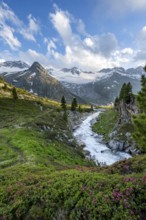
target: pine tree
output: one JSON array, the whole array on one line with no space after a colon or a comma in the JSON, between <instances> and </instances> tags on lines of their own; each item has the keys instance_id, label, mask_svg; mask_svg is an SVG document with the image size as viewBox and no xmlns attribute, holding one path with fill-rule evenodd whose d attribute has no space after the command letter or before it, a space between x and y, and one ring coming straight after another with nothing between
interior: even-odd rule
<instances>
[{"instance_id":1,"label":"pine tree","mask_svg":"<svg viewBox=\"0 0 146 220\"><path fill-rule=\"evenodd\" d=\"M125 82L122 86L121 90L120 91L119 100L124 100L125 98L125 92L126 84Z\"/></svg>"},{"instance_id":2,"label":"pine tree","mask_svg":"<svg viewBox=\"0 0 146 220\"><path fill-rule=\"evenodd\" d=\"M132 86L130 82L126 84L126 83L123 84L121 89L119 97L119 101L122 100L125 102L123 103L129 104L132 100L134 97L132 93Z\"/></svg>"},{"instance_id":3,"label":"pine tree","mask_svg":"<svg viewBox=\"0 0 146 220\"><path fill-rule=\"evenodd\" d=\"M126 104L129 104L131 101L133 96L132 91L132 86L130 82L126 85L125 89L124 93L125 92L124 96L124 100Z\"/></svg>"},{"instance_id":4,"label":"pine tree","mask_svg":"<svg viewBox=\"0 0 146 220\"><path fill-rule=\"evenodd\" d=\"M71 106L71 110L74 111L75 111L78 105L77 102L76 98L73 98Z\"/></svg>"},{"instance_id":5,"label":"pine tree","mask_svg":"<svg viewBox=\"0 0 146 220\"><path fill-rule=\"evenodd\" d=\"M63 110L66 110L66 101L64 96L62 96L61 102L61 106Z\"/></svg>"},{"instance_id":6,"label":"pine tree","mask_svg":"<svg viewBox=\"0 0 146 220\"><path fill-rule=\"evenodd\" d=\"M146 113L146 77L143 75L142 74L141 81L141 90L138 94L137 99L139 106L140 111Z\"/></svg>"},{"instance_id":7,"label":"pine tree","mask_svg":"<svg viewBox=\"0 0 146 220\"><path fill-rule=\"evenodd\" d=\"M17 92L15 87L13 87L12 91L13 99L17 100L18 98Z\"/></svg>"},{"instance_id":8,"label":"pine tree","mask_svg":"<svg viewBox=\"0 0 146 220\"><path fill-rule=\"evenodd\" d=\"M67 110L66 101L64 96L62 96L61 101L61 106L64 112L63 113L63 119L67 122L68 121Z\"/></svg>"},{"instance_id":9,"label":"pine tree","mask_svg":"<svg viewBox=\"0 0 146 220\"><path fill-rule=\"evenodd\" d=\"M114 102L114 107L117 109L119 102L119 98L117 96Z\"/></svg>"}]
</instances>

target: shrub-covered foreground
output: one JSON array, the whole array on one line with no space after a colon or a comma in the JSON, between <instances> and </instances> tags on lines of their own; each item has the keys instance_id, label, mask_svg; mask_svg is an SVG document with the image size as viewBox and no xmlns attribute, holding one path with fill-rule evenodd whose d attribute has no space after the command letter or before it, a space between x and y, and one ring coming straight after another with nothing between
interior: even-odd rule
<instances>
[{"instance_id":1,"label":"shrub-covered foreground","mask_svg":"<svg viewBox=\"0 0 146 220\"><path fill-rule=\"evenodd\" d=\"M5 172L1 172L1 176L0 194L1 198L0 207L1 219L77 219L122 219L126 220L141 219L145 219L146 213L146 175L141 174L126 176L121 176L117 174L106 174L104 171L99 173L88 170L81 171L78 169L72 169L61 171L55 171L53 172L46 168L35 167L31 168L23 167L7 168Z\"/></svg>"}]
</instances>

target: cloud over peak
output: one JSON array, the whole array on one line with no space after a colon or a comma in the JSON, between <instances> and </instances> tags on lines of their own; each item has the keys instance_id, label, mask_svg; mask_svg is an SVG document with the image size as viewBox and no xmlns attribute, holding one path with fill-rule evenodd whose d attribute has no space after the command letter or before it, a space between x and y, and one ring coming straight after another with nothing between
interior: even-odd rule
<instances>
[{"instance_id":1,"label":"cloud over peak","mask_svg":"<svg viewBox=\"0 0 146 220\"><path fill-rule=\"evenodd\" d=\"M61 38L65 48L65 52L64 54L60 53L54 54L54 59L59 58L60 63L60 59L64 65L69 66L78 66L84 68L86 64L87 69L97 69L104 66L106 62L106 60L109 65L109 60L108 60L111 54L116 48L118 44L118 42L114 34L110 33L106 33L101 35L94 35L92 36L85 31L85 26L81 19L77 20L73 19L72 18L68 12L64 11L63 11L57 7L55 7L55 11L54 13L50 13L50 18L53 25L56 30ZM75 32L74 33L72 26L75 24L73 23L77 24L77 31ZM83 33L83 37L82 39L78 32L79 31Z\"/></svg>"}]
</instances>

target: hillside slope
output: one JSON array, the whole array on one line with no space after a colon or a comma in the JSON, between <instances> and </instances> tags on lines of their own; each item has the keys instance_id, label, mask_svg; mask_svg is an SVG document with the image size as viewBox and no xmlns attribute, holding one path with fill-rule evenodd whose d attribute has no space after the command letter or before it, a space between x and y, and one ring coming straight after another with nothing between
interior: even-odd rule
<instances>
[{"instance_id":1,"label":"hillside slope","mask_svg":"<svg viewBox=\"0 0 146 220\"><path fill-rule=\"evenodd\" d=\"M33 96L25 91L17 88L18 99L14 99L12 95L12 86L1 81L0 86L0 139L1 137L0 148L0 219L10 219L14 220L21 219L63 220L70 219L84 220L99 219L120 219L122 220L145 219L146 213L146 155L138 156L134 158L117 163L110 167L101 168L96 166L93 162L85 159L81 149L79 149L74 141L66 123L63 119L59 103Z\"/></svg>"}]
</instances>

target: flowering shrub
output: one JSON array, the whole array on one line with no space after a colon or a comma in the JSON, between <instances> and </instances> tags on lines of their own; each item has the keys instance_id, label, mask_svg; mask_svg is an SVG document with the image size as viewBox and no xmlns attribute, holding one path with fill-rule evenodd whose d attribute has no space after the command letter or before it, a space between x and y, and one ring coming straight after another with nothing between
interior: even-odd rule
<instances>
[{"instance_id":1,"label":"flowering shrub","mask_svg":"<svg viewBox=\"0 0 146 220\"><path fill-rule=\"evenodd\" d=\"M9 219L55 219L60 218L57 216L62 216L62 219L72 219L70 220L79 219L79 220L86 219L117 219L126 220L142 219L143 215L146 214L146 175L130 176L123 177L119 175L111 175L86 171L83 172L75 170L58 171L56 172L50 173L46 170L43 175L38 172L34 173L30 170L21 174L21 168L19 172L14 171L15 175L11 181L4 180L3 183L5 183L1 189L0 193L1 197L0 210L0 220ZM13 184L9 184L12 180Z\"/></svg>"}]
</instances>

